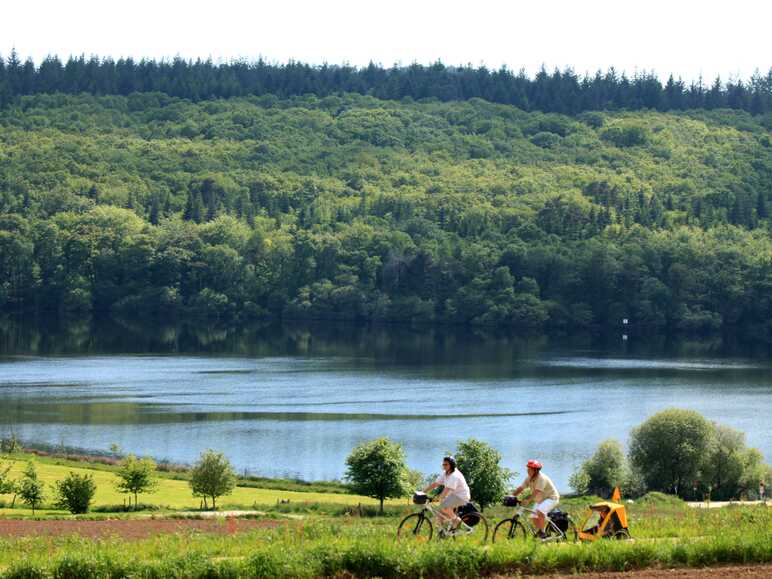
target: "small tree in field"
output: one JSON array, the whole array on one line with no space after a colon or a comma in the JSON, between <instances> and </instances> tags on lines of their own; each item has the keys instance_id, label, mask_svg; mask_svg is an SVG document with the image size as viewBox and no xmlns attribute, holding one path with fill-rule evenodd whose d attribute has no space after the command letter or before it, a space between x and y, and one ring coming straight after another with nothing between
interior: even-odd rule
<instances>
[{"instance_id":1,"label":"small tree in field","mask_svg":"<svg viewBox=\"0 0 772 579\"><path fill-rule=\"evenodd\" d=\"M211 450L207 450L202 454L191 472L191 478L189 482L194 496L212 498L212 508L216 510L216 499L221 496L228 495L233 491L236 481L236 475L228 459L221 453Z\"/></svg>"},{"instance_id":2,"label":"small tree in field","mask_svg":"<svg viewBox=\"0 0 772 579\"><path fill-rule=\"evenodd\" d=\"M17 491L19 496L23 502L31 507L34 515L37 507L41 504L44 499L45 493L43 482L39 480L37 472L33 463L29 462L25 470L21 479L17 484Z\"/></svg>"},{"instance_id":3,"label":"small tree in field","mask_svg":"<svg viewBox=\"0 0 772 579\"><path fill-rule=\"evenodd\" d=\"M150 458L139 459L135 455L130 455L121 462L119 469L116 474L118 478L115 485L117 490L123 493L133 494L134 498L134 507L137 507L139 494L151 492L157 487L157 480L155 479L156 463Z\"/></svg>"},{"instance_id":4,"label":"small tree in field","mask_svg":"<svg viewBox=\"0 0 772 579\"><path fill-rule=\"evenodd\" d=\"M9 474L12 465L10 464L4 465L0 462L0 495L13 495L13 499L11 505L12 509L15 505L16 498L18 491L18 487L17 482L10 478Z\"/></svg>"},{"instance_id":5,"label":"small tree in field","mask_svg":"<svg viewBox=\"0 0 772 579\"><path fill-rule=\"evenodd\" d=\"M470 488L472 499L477 502L482 510L486 507L499 501L506 493L508 484L512 476L511 471L500 466L501 455L497 450L484 442L471 438L469 440L458 444L456 455L458 469L462 472Z\"/></svg>"},{"instance_id":6,"label":"small tree in field","mask_svg":"<svg viewBox=\"0 0 772 579\"><path fill-rule=\"evenodd\" d=\"M409 486L409 475L405 462L404 451L400 445L385 437L362 443L354 448L346 460L347 468L346 477L355 492L367 496L378 499L380 503L379 513L383 514L384 499L401 497L411 490Z\"/></svg>"},{"instance_id":7,"label":"small tree in field","mask_svg":"<svg viewBox=\"0 0 772 579\"><path fill-rule=\"evenodd\" d=\"M82 514L88 512L91 502L96 491L96 485L92 476L86 474L82 475L72 472L70 472L65 479L56 482L54 488L56 495L56 506L62 508L69 510L72 514Z\"/></svg>"}]
</instances>

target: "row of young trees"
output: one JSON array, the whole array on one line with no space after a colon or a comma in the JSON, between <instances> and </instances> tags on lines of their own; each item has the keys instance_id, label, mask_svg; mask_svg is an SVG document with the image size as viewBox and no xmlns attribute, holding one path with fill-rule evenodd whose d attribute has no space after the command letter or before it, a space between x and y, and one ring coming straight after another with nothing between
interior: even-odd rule
<instances>
[{"instance_id":1,"label":"row of young trees","mask_svg":"<svg viewBox=\"0 0 772 579\"><path fill-rule=\"evenodd\" d=\"M209 450L203 452L190 471L189 482L193 496L202 498L206 508L211 498L212 508L216 508L216 501L220 497L231 493L236 484L236 473L227 458L221 453ZM129 495L129 505L134 497L134 509L139 508L138 497L143 494L152 493L157 487L156 463L151 459L128 455L120 464L116 472L115 490ZM0 495L13 495L11 507L15 506L17 497L34 512L46 501L46 487L44 482L40 479L34 462L29 461L20 478L14 479L10 476L11 464L6 465L0 464ZM53 505L57 508L65 509L74 514L82 514L88 512L97 489L93 475L70 472L65 478L52 484L53 495Z\"/></svg>"},{"instance_id":2,"label":"row of young trees","mask_svg":"<svg viewBox=\"0 0 772 579\"><path fill-rule=\"evenodd\" d=\"M192 100L270 94L282 97L310 94L325 96L338 93L370 94L383 99L438 99L444 101L478 98L531 110L572 114L588 110L670 110L732 108L762 114L772 110L772 69L765 75L757 73L747 80L737 79L724 82L719 77L706 84L701 78L688 83L670 76L664 85L654 72L637 72L631 77L611 69L581 76L571 69L547 71L543 68L532 78L523 71L515 72L503 67L495 71L482 66L447 66L438 61L434 64L385 67L372 63L362 69L342 64L314 66L292 61L282 65L261 60L250 62L241 60L218 64L211 61L124 59L71 57L64 63L56 56L49 56L37 65L30 59L23 60L13 50L7 58L0 57L0 106L12 103L20 95L61 92L65 93L122 94L157 91Z\"/></svg>"}]
</instances>

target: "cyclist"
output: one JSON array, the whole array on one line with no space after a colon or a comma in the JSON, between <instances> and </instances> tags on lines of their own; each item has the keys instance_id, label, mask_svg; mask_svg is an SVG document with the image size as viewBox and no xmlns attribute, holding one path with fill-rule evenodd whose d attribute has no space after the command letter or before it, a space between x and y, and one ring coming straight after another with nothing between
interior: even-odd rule
<instances>
[{"instance_id":1,"label":"cyclist","mask_svg":"<svg viewBox=\"0 0 772 579\"><path fill-rule=\"evenodd\" d=\"M464 531L471 532L472 528L465 524L456 513L454 509L466 505L471 499L469 487L463 475L457 468L456 459L452 456L445 456L442 463L443 473L423 491L427 493L440 486L444 487L439 497L441 501L439 506L440 512L445 519L451 523L451 530L456 530L461 526Z\"/></svg>"},{"instance_id":2,"label":"cyclist","mask_svg":"<svg viewBox=\"0 0 772 579\"><path fill-rule=\"evenodd\" d=\"M549 511L555 508L559 501L560 497L554 484L550 478L541 472L543 465L537 460L532 459L527 462L527 468L528 474L522 484L511 493L517 497L525 488L530 488L535 505L534 509L536 512L532 519L540 538L546 538L544 530L546 522L545 518Z\"/></svg>"}]
</instances>

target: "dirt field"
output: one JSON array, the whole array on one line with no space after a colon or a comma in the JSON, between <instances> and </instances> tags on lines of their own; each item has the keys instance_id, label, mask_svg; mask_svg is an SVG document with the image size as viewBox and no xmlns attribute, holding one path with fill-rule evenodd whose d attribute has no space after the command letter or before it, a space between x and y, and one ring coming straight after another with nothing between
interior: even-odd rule
<instances>
[{"instance_id":1,"label":"dirt field","mask_svg":"<svg viewBox=\"0 0 772 579\"><path fill-rule=\"evenodd\" d=\"M89 538L104 538L114 536L126 539L143 539L162 533L193 532L223 534L231 534L259 528L272 527L282 523L276 521L227 518L223 520L171 519L109 520L90 521L86 520L0 520L0 537L47 536L74 534Z\"/></svg>"},{"instance_id":2,"label":"dirt field","mask_svg":"<svg viewBox=\"0 0 772 579\"><path fill-rule=\"evenodd\" d=\"M749 566L722 566L706 568L684 569L649 569L620 573L591 573L579 575L564 575L540 576L540 579L564 579L575 578L588 579L722 579L726 578L755 579L767 579L772 578L772 565L753 565Z\"/></svg>"}]
</instances>

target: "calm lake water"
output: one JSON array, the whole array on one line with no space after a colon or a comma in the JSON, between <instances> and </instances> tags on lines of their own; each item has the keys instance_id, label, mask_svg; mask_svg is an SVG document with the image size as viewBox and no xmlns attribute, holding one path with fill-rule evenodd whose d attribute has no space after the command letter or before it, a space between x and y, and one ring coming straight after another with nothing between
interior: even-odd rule
<instances>
[{"instance_id":1,"label":"calm lake water","mask_svg":"<svg viewBox=\"0 0 772 579\"><path fill-rule=\"evenodd\" d=\"M106 451L115 443L125 451L190 464L206 447L224 451L240 471L269 476L291 476L311 480L342 478L345 458L357 442L384 435L404 444L410 466L428 473L437 471L442 455L459 441L473 436L493 444L504 456L504 464L522 473L526 459L538 456L546 465L545 469L564 490L571 471L605 438L627 439L630 429L658 410L674 406L692 409L747 433L748 442L772 460L772 364L768 358L728 356L719 346L694 343L640 348L628 341L603 344L555 343L544 339L520 340L486 334L446 334L441 331L344 327L311 329L261 328L243 331L156 328L151 333L128 327L99 332L91 328L70 328L52 335L25 329L0 327L0 437L15 432L24 442Z\"/></svg>"}]
</instances>

